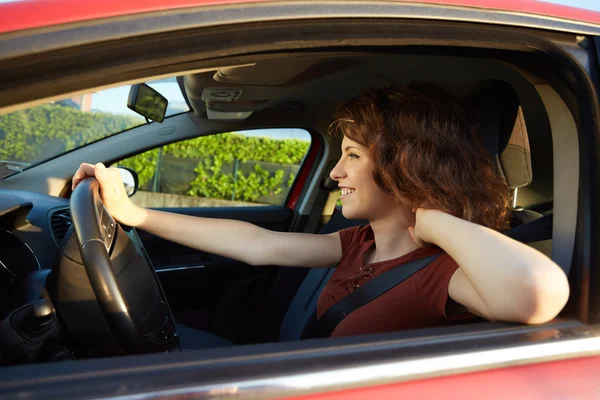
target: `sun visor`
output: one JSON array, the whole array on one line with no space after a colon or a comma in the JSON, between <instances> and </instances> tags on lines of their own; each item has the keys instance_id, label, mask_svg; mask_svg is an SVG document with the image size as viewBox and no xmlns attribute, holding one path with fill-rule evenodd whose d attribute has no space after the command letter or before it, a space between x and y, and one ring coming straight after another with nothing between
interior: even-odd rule
<instances>
[{"instance_id":1,"label":"sun visor","mask_svg":"<svg viewBox=\"0 0 600 400\"><path fill-rule=\"evenodd\" d=\"M323 55L273 59L245 65L224 67L210 71L183 76L184 87L187 97L195 113L210 119L220 119L241 120L246 118L254 112L269 108L280 107L284 104L293 104L297 108L298 101L293 95L297 93L310 92L310 85L356 63L345 57L333 58L329 55Z\"/></svg>"},{"instance_id":2,"label":"sun visor","mask_svg":"<svg viewBox=\"0 0 600 400\"><path fill-rule=\"evenodd\" d=\"M281 59L269 61L264 61L257 65L253 65L221 68L214 74L213 79L217 82L227 84L241 83L245 85L278 86L286 85L304 72L316 63L321 61L321 59L307 58L297 58Z\"/></svg>"},{"instance_id":3,"label":"sun visor","mask_svg":"<svg viewBox=\"0 0 600 400\"><path fill-rule=\"evenodd\" d=\"M246 102L242 104L236 104L243 93L245 89L237 87L223 87L219 88L204 88L201 93L201 100L205 102L206 111L206 115L209 120L243 120L249 117L253 112L253 104Z\"/></svg>"},{"instance_id":4,"label":"sun visor","mask_svg":"<svg viewBox=\"0 0 600 400\"><path fill-rule=\"evenodd\" d=\"M277 88L265 87L246 87L239 85L227 85L218 83L213 79L214 71L209 72L184 76L184 85L187 96L196 114L203 115L208 119L229 120L242 120L248 117L256 110L261 108L272 98L276 98L281 95Z\"/></svg>"},{"instance_id":5,"label":"sun visor","mask_svg":"<svg viewBox=\"0 0 600 400\"><path fill-rule=\"evenodd\" d=\"M230 111L224 111L214 110L209 106L207 106L206 111L207 115L207 119L212 120L243 120L249 117L254 111L240 111L238 112L234 111L228 112Z\"/></svg>"}]
</instances>

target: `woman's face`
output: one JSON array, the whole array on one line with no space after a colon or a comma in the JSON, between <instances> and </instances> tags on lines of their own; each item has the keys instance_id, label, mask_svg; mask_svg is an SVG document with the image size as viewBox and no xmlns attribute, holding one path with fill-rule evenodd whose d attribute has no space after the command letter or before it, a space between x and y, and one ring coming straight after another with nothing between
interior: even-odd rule
<instances>
[{"instance_id":1,"label":"woman's face","mask_svg":"<svg viewBox=\"0 0 600 400\"><path fill-rule=\"evenodd\" d=\"M385 216L389 212L397 208L392 195L383 192L376 183L373 177L374 165L365 147L345 137L342 142L342 156L330 173L330 177L337 182L341 190L342 214L348 219L365 219L372 221Z\"/></svg>"}]
</instances>

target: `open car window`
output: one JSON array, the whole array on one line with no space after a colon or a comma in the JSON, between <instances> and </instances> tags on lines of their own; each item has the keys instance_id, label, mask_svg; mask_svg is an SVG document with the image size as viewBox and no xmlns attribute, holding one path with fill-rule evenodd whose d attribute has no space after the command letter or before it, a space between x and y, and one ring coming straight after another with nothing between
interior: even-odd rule
<instances>
[{"instance_id":1,"label":"open car window","mask_svg":"<svg viewBox=\"0 0 600 400\"><path fill-rule=\"evenodd\" d=\"M132 197L133 203L145 207L236 207L270 205L283 205L295 180L302 162L309 149L311 142L311 136L305 129L262 129L224 133L199 137L163 146L120 161L118 165L131 168L138 173L140 190Z\"/></svg>"},{"instance_id":2,"label":"open car window","mask_svg":"<svg viewBox=\"0 0 600 400\"><path fill-rule=\"evenodd\" d=\"M14 112L0 116L0 179L57 156L96 141L146 123L145 119L128 108L127 103L130 85L126 85L83 94ZM149 82L147 83L168 99L167 117L189 110L176 79L176 77Z\"/></svg>"},{"instance_id":3,"label":"open car window","mask_svg":"<svg viewBox=\"0 0 600 400\"><path fill-rule=\"evenodd\" d=\"M7 213L9 234L31 247L32 257L12 257L14 241L5 240L2 262L24 283L6 277L2 304L8 316L44 288L42 278L54 278L55 324L76 361L47 362L46 346L33 365L6 365L0 378L4 395L65 398L77 397L243 397L278 398L326 392L342 397L371 388L416 387L417 378L425 388L443 382L478 388L481 380L501 383L485 390L511 389L504 397L518 397L519 391L548 389L543 380L519 386L519 375L549 376L531 368L551 365L560 372L580 366L576 377L594 382L589 362L599 362L600 346L593 324L597 323L598 249L590 244L596 239L597 160L598 104L591 86L597 51L585 31L569 31L573 21L527 19L519 13L414 4L342 3L289 7L282 2L216 6L149 13L56 28L58 38L76 38L82 46L63 45L28 56L25 39L38 39L39 31L7 37L7 49L22 49L24 62L5 56L0 68L15 89L15 104L37 100L26 91L34 84L42 99L59 92L43 79L61 74L81 90L164 74L179 74L191 111L171 117L162 125L107 109L98 112L135 119L141 125L118 136L114 133L69 146L83 146L0 182L7 199L17 195L21 214ZM95 300L84 265L69 271L71 258L58 265L64 247L54 238L86 218L72 218L70 179L81 161L128 166L139 173L141 188L132 200L141 206L175 208L174 213L195 217L236 219L276 232L309 233L339 231L343 213L335 212L324 227L336 193L327 177L339 157L341 136L325 136L336 104L365 88L414 80L437 83L458 96L467 97L469 85L502 81L513 90L524 119L515 124L504 96L480 95L472 102L486 111L484 126L500 170L511 183L515 224L534 218L536 241L530 245L550 256L570 275L571 300L558 320L539 326L467 320L453 325L343 337L302 339L302 329L311 315L330 271L324 268L311 269L248 265L166 240L148 231L122 226L119 239L128 237L144 246L130 252L114 244L114 258L133 267L114 269L118 279L126 280L142 317L152 305L168 304L175 322L216 343L215 347L189 351L125 356L106 323ZM242 156L241 150L225 146L245 129L256 129L254 139L272 126L300 126L309 130L314 140L308 155L290 157L290 161ZM240 99L211 105L201 93L207 88L224 88L223 94L244 92ZM236 120L212 119L208 111L251 111L249 118ZM142 272L161 284L154 303L143 296L149 286L141 283ZM30 153L31 160L9 159L14 170L53 155ZM508 152L500 152L497 137L501 127L507 134ZM138 254L150 259L153 269L135 269ZM78 71L83 56L93 51L99 62L86 61L89 69ZM283 204L288 207L223 207L237 203L244 205ZM169 338L172 332L162 327L147 332ZM565 394L562 380L550 389ZM186 232L185 227L165 224L164 228ZM26 219L13 217L24 215L29 203L34 205ZM88 282L84 297L77 280ZM232 247L234 241L225 236L220 243ZM0 149L5 148L5 134L0 130ZM152 85L171 101L165 88ZM61 352L52 361L72 355ZM113 347L97 350L103 342Z\"/></svg>"}]
</instances>

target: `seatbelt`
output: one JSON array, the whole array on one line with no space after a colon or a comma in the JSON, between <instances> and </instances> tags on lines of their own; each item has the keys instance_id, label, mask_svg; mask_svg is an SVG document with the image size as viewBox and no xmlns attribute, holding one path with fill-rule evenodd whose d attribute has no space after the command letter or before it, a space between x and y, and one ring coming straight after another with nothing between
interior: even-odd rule
<instances>
[{"instance_id":1,"label":"seatbelt","mask_svg":"<svg viewBox=\"0 0 600 400\"><path fill-rule=\"evenodd\" d=\"M355 310L367 304L388 291L431 263L439 254L410 262L394 268L368 282L335 304L324 313L319 321L315 311L302 332L301 338L328 337L345 317ZM523 243L529 243L552 238L552 213L535 220L511 229L504 234Z\"/></svg>"},{"instance_id":2,"label":"seatbelt","mask_svg":"<svg viewBox=\"0 0 600 400\"><path fill-rule=\"evenodd\" d=\"M370 281L348 295L328 309L318 321L318 328L314 325L316 318L316 314L304 329L302 338L319 336L324 337L329 337L338 324L348 315L355 310L369 303L401 283L428 265L437 258L440 254L436 254L431 256L409 262L398 266Z\"/></svg>"},{"instance_id":3,"label":"seatbelt","mask_svg":"<svg viewBox=\"0 0 600 400\"><path fill-rule=\"evenodd\" d=\"M328 223L332 216L334 212L338 198L339 199L340 194L340 190L338 186L338 182L328 177L322 183L323 188L329 191L329 193L322 211L321 218L322 226ZM330 170L334 167L333 164L329 170Z\"/></svg>"},{"instance_id":4,"label":"seatbelt","mask_svg":"<svg viewBox=\"0 0 600 400\"><path fill-rule=\"evenodd\" d=\"M520 225L511 229L505 233L506 236L523 243L530 243L539 241L552 239L553 217L552 213Z\"/></svg>"},{"instance_id":5,"label":"seatbelt","mask_svg":"<svg viewBox=\"0 0 600 400\"><path fill-rule=\"evenodd\" d=\"M331 218L335 209L338 198L339 200L340 192L338 191L333 191L328 194L328 196L322 212L321 219L322 225L327 224Z\"/></svg>"}]
</instances>

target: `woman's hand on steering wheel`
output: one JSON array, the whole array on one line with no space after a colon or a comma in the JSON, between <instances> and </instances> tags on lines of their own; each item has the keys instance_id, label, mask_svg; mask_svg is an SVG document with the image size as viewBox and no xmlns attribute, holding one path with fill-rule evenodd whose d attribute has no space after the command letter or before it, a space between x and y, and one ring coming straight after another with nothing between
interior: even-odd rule
<instances>
[{"instance_id":1,"label":"woman's hand on steering wheel","mask_svg":"<svg viewBox=\"0 0 600 400\"><path fill-rule=\"evenodd\" d=\"M79 168L75 173L72 180L72 191L84 179L91 177L96 178L100 186L100 195L103 203L107 210L118 222L131 226L135 226L140 209L131 202L125 190L121 175L117 168L106 168L103 163L94 164L82 163Z\"/></svg>"}]
</instances>

